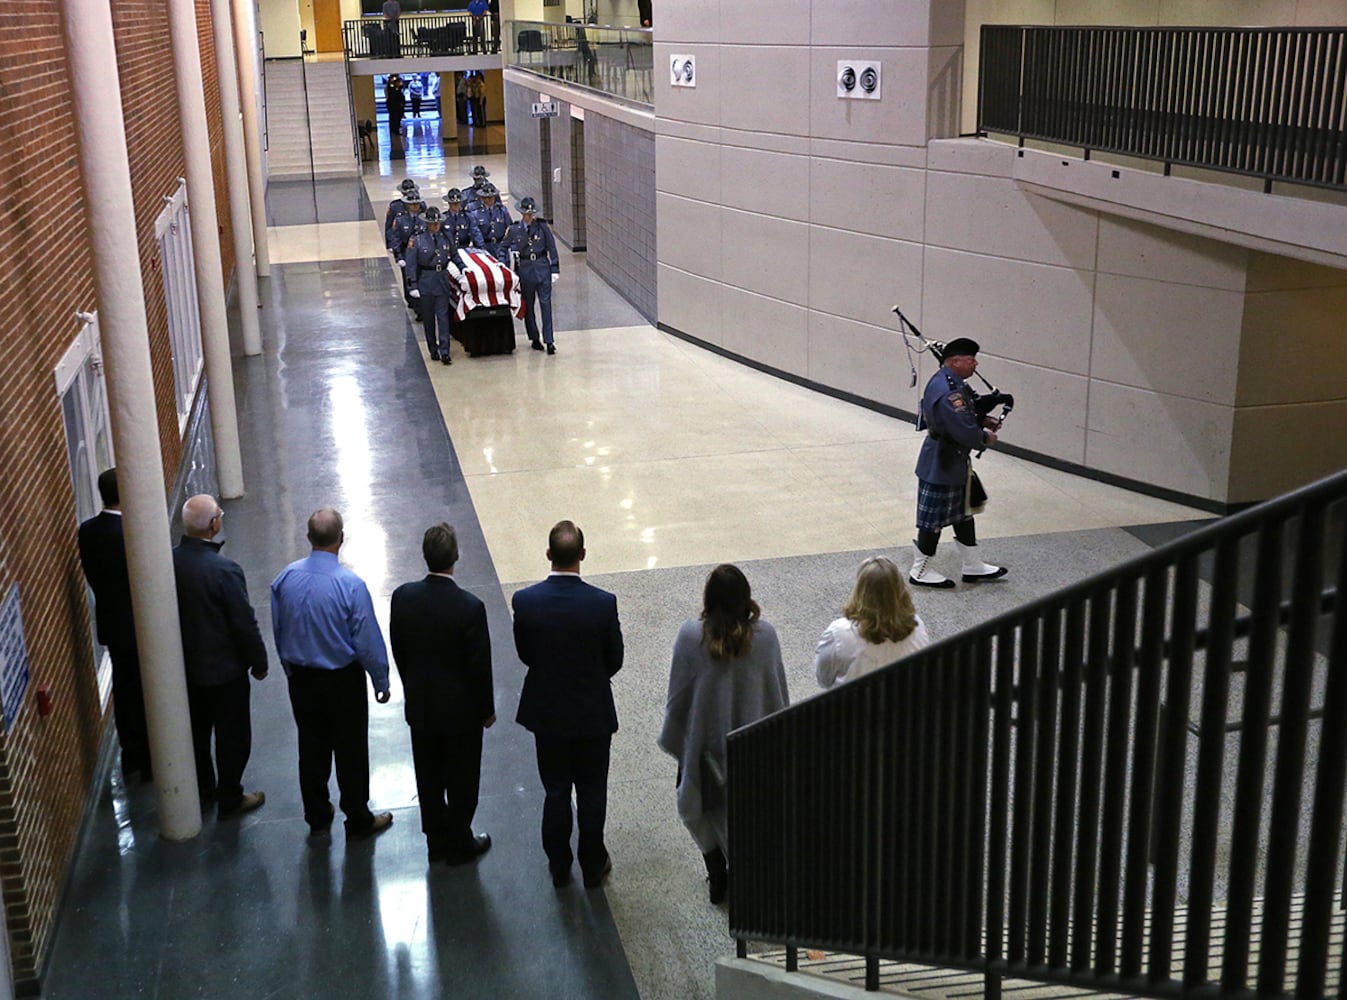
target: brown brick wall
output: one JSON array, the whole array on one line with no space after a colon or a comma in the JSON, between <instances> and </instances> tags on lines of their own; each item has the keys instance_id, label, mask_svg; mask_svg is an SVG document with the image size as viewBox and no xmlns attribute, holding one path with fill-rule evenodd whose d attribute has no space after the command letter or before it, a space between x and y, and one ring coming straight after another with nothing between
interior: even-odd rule
<instances>
[{"instance_id":1,"label":"brown brick wall","mask_svg":"<svg viewBox=\"0 0 1347 1000\"><path fill-rule=\"evenodd\" d=\"M75 512L60 405L55 392L54 367L79 330L76 311L96 308L90 249L73 210L84 207L59 4L50 0L5 0L0 5L0 131L7 139L0 170L0 483L0 598L18 583L32 679L13 731L0 738L0 865L16 978L31 981L41 964L70 862L107 718L98 702L84 587L75 545ZM182 452L174 406L173 375L154 221L185 171L168 32L166 0L112 0L125 117L166 484L174 482ZM197 0L205 87L227 280L232 268L219 103L208 2ZM36 714L36 690L50 684L55 712L45 719Z\"/></svg>"}]
</instances>

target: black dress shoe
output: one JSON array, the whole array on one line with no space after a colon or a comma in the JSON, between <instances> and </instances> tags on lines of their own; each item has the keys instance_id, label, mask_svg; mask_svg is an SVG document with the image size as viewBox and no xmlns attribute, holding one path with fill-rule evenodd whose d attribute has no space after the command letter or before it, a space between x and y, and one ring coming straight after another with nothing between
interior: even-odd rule
<instances>
[{"instance_id":1,"label":"black dress shoe","mask_svg":"<svg viewBox=\"0 0 1347 1000\"><path fill-rule=\"evenodd\" d=\"M544 350L542 343L538 340L531 340L530 342L532 350L540 351Z\"/></svg>"},{"instance_id":2,"label":"black dress shoe","mask_svg":"<svg viewBox=\"0 0 1347 1000\"><path fill-rule=\"evenodd\" d=\"M571 884L572 879L571 870L569 865L564 869L554 866L549 865L553 886L557 888L563 888Z\"/></svg>"},{"instance_id":3,"label":"black dress shoe","mask_svg":"<svg viewBox=\"0 0 1347 1000\"><path fill-rule=\"evenodd\" d=\"M598 872L592 875L585 873L584 880L584 884L585 888L596 888L601 886L612 870L612 863L611 856L606 856L604 861Z\"/></svg>"},{"instance_id":4,"label":"black dress shoe","mask_svg":"<svg viewBox=\"0 0 1347 1000\"><path fill-rule=\"evenodd\" d=\"M440 361L440 354L436 351L430 351L429 355L430 361Z\"/></svg>"},{"instance_id":5,"label":"black dress shoe","mask_svg":"<svg viewBox=\"0 0 1347 1000\"><path fill-rule=\"evenodd\" d=\"M447 366L452 364L452 360L450 355L447 352L442 355L440 359L443 364Z\"/></svg>"},{"instance_id":6,"label":"black dress shoe","mask_svg":"<svg viewBox=\"0 0 1347 1000\"><path fill-rule=\"evenodd\" d=\"M546 353L549 355L554 355L557 353L555 344L554 343L546 345Z\"/></svg>"},{"instance_id":7,"label":"black dress shoe","mask_svg":"<svg viewBox=\"0 0 1347 1000\"><path fill-rule=\"evenodd\" d=\"M479 857L490 849L492 842L489 834L482 833L473 835L473 840L470 846L449 850L444 853L444 862L449 865L458 865L467 863Z\"/></svg>"}]
</instances>

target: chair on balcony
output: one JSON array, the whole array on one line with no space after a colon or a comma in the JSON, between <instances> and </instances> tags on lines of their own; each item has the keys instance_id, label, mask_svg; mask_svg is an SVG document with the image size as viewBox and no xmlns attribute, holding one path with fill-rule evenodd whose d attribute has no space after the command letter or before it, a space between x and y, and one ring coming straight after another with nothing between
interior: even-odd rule
<instances>
[{"instance_id":1,"label":"chair on balcony","mask_svg":"<svg viewBox=\"0 0 1347 1000\"><path fill-rule=\"evenodd\" d=\"M361 26L362 30L370 56L377 57L385 57L391 55L388 34L382 24L367 23Z\"/></svg>"},{"instance_id":2,"label":"chair on balcony","mask_svg":"<svg viewBox=\"0 0 1347 1000\"><path fill-rule=\"evenodd\" d=\"M518 32L516 50L520 53L542 53L546 47L542 31L535 29L525 29ZM531 57L530 62L535 61Z\"/></svg>"}]
</instances>

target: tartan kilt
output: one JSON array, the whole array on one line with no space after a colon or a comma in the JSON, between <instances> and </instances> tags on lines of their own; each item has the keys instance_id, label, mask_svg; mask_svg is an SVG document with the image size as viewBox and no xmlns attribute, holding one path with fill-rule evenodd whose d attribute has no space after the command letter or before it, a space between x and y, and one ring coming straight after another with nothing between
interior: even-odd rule
<instances>
[{"instance_id":1,"label":"tartan kilt","mask_svg":"<svg viewBox=\"0 0 1347 1000\"><path fill-rule=\"evenodd\" d=\"M918 530L928 530L937 531L964 519L968 514L966 506L966 483L952 484L937 484L918 479L916 526Z\"/></svg>"}]
</instances>

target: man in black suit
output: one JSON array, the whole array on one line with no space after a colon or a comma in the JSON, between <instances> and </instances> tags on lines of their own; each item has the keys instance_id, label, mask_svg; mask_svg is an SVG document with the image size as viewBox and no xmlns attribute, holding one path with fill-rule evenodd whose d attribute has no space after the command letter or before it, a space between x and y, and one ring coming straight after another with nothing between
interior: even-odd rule
<instances>
[{"instance_id":1,"label":"man in black suit","mask_svg":"<svg viewBox=\"0 0 1347 1000\"><path fill-rule=\"evenodd\" d=\"M95 596L95 622L98 641L107 647L111 658L114 714L122 755L122 774L128 779L137 772L144 782L152 779L148 734L124 540L122 516L115 468L109 468L98 476L98 486L104 510L80 525L78 536L82 568Z\"/></svg>"},{"instance_id":2,"label":"man in black suit","mask_svg":"<svg viewBox=\"0 0 1347 1000\"><path fill-rule=\"evenodd\" d=\"M454 527L442 522L425 531L422 551L429 573L423 580L400 585L391 597L390 638L394 659L405 689L405 716L411 732L414 767L429 861L464 864L486 852L492 846L489 834L473 834L471 824L478 803L483 731L495 722L490 640L483 601L459 587L452 577L459 553Z\"/></svg>"},{"instance_id":3,"label":"man in black suit","mask_svg":"<svg viewBox=\"0 0 1347 1000\"><path fill-rule=\"evenodd\" d=\"M570 520L559 521L551 530L547 555L553 569L546 580L515 593L513 600L515 640L519 658L528 667L516 721L534 733L539 772L545 792L541 835L555 887L566 886L571 880L571 790L574 786L579 833L578 856L586 888L599 887L613 866L603 841L611 737L618 727L610 680L623 664L623 642L615 596L581 581L578 568L585 555L583 532Z\"/></svg>"},{"instance_id":4,"label":"man in black suit","mask_svg":"<svg viewBox=\"0 0 1347 1000\"><path fill-rule=\"evenodd\" d=\"M265 804L264 791L243 792L243 774L251 753L250 690L249 673L260 682L268 675L267 654L250 600L242 567L219 551L223 544L214 540L222 529L224 512L211 494L199 494L187 499L182 509L183 538L172 552L198 785L203 807L214 801L220 820L240 816ZM215 756L210 753L213 735Z\"/></svg>"}]
</instances>

